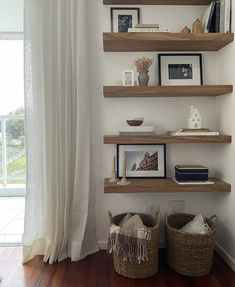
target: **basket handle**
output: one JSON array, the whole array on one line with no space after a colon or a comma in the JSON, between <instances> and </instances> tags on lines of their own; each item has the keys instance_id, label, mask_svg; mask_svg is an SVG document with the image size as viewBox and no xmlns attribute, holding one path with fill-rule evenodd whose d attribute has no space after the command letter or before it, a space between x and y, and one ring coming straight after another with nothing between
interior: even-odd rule
<instances>
[{"instance_id":1,"label":"basket handle","mask_svg":"<svg viewBox=\"0 0 235 287\"><path fill-rule=\"evenodd\" d=\"M108 215L110 226L113 222L113 217L111 211L108 211Z\"/></svg>"}]
</instances>

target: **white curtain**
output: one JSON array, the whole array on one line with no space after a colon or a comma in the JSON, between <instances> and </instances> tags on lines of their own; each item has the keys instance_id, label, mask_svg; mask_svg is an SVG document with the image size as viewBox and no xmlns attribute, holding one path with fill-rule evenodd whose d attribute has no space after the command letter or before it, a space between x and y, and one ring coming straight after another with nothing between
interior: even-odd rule
<instances>
[{"instance_id":1,"label":"white curtain","mask_svg":"<svg viewBox=\"0 0 235 287\"><path fill-rule=\"evenodd\" d=\"M70 257L74 262L98 250L95 237L94 190L92 176L93 171L90 147L90 122L89 63L87 31L88 20L87 0L25 0L25 23L24 27L25 39L25 93L26 115L27 161L27 186L25 220L25 229L23 237L23 262L29 261L36 255L44 255L44 261L50 263Z\"/></svg>"}]
</instances>

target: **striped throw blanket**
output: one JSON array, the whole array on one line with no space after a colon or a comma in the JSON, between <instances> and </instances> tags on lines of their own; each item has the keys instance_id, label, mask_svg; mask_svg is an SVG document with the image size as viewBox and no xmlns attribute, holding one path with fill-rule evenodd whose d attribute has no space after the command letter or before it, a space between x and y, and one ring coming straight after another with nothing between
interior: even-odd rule
<instances>
[{"instance_id":1,"label":"striped throw blanket","mask_svg":"<svg viewBox=\"0 0 235 287\"><path fill-rule=\"evenodd\" d=\"M148 260L147 251L147 244L151 237L151 228L143 227L145 228L132 229L122 228L114 224L111 224L109 234L108 251L109 253L116 252L118 256L120 256L123 261L135 262L137 261L139 265L143 260L143 262Z\"/></svg>"}]
</instances>

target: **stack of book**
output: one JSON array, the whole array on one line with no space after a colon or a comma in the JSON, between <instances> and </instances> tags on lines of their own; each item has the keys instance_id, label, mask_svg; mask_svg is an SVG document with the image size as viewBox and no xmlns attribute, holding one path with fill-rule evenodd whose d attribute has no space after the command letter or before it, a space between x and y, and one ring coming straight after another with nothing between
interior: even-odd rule
<instances>
[{"instance_id":1,"label":"stack of book","mask_svg":"<svg viewBox=\"0 0 235 287\"><path fill-rule=\"evenodd\" d=\"M121 127L119 133L119 135L126 136L148 136L155 135L154 128L153 126L127 126L125 127Z\"/></svg>"},{"instance_id":2,"label":"stack of book","mask_svg":"<svg viewBox=\"0 0 235 287\"><path fill-rule=\"evenodd\" d=\"M200 165L176 165L175 168L175 175L174 179L177 183L182 184L213 184L213 182L208 180L208 175L209 171L207 167Z\"/></svg>"},{"instance_id":3,"label":"stack of book","mask_svg":"<svg viewBox=\"0 0 235 287\"><path fill-rule=\"evenodd\" d=\"M216 0L211 2L211 3L205 11L203 18L204 32L209 33L213 32L220 33L226 33L231 32L231 13L232 1L230 0Z\"/></svg>"},{"instance_id":4,"label":"stack of book","mask_svg":"<svg viewBox=\"0 0 235 287\"><path fill-rule=\"evenodd\" d=\"M128 28L128 32L170 32L170 30L168 29L161 29L159 28L159 24L136 24L135 28Z\"/></svg>"},{"instance_id":5,"label":"stack of book","mask_svg":"<svg viewBox=\"0 0 235 287\"><path fill-rule=\"evenodd\" d=\"M174 136L219 136L219 132L217 131L213 131L209 129L205 128L199 129L192 129L183 128L173 131L169 131L168 134Z\"/></svg>"}]
</instances>

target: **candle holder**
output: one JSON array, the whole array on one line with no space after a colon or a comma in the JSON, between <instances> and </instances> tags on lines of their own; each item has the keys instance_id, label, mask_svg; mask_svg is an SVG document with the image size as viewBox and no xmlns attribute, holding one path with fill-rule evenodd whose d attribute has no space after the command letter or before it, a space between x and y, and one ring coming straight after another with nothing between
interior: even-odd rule
<instances>
[{"instance_id":1,"label":"candle holder","mask_svg":"<svg viewBox=\"0 0 235 287\"><path fill-rule=\"evenodd\" d=\"M119 185L127 185L131 184L131 181L128 181L126 177L124 177L119 181L116 183Z\"/></svg>"},{"instance_id":2,"label":"candle holder","mask_svg":"<svg viewBox=\"0 0 235 287\"><path fill-rule=\"evenodd\" d=\"M109 180L110 183L116 183L117 181L116 176L116 172L114 171L112 171L112 174L110 179Z\"/></svg>"}]
</instances>

